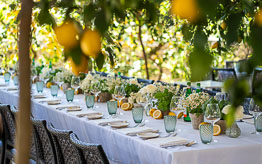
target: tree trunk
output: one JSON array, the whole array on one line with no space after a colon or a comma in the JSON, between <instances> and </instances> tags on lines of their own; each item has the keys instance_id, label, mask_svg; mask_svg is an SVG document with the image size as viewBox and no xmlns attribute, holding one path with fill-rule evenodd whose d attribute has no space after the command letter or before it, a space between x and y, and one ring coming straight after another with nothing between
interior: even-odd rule
<instances>
[{"instance_id":1,"label":"tree trunk","mask_svg":"<svg viewBox=\"0 0 262 164\"><path fill-rule=\"evenodd\" d=\"M18 44L19 46L19 80L20 84L19 101L19 111L17 119L16 143L15 147L16 149L15 164L22 164L29 163L29 157L31 142L32 125L30 119L31 107L30 92L31 88L30 83L30 64L30 60L29 51L30 47L31 27L30 28L31 22L31 17L32 13L33 1L31 0L21 0L22 4L21 5L21 13L20 22L19 27L20 25L19 40Z\"/></svg>"},{"instance_id":2,"label":"tree trunk","mask_svg":"<svg viewBox=\"0 0 262 164\"><path fill-rule=\"evenodd\" d=\"M142 35L141 37L142 34L141 25L139 22L138 31L139 29L138 34L138 36L140 43L142 47L143 55L145 61L145 65L147 78L148 80L150 77L148 67L147 54L146 54L144 45L142 39ZM139 19L138 15L137 18L138 20L140 23Z\"/></svg>"}]
</instances>

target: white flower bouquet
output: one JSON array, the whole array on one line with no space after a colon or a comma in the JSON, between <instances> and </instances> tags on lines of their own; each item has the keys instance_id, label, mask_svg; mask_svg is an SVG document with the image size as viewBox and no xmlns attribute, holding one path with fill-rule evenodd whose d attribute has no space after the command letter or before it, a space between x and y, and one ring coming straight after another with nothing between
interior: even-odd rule
<instances>
[{"instance_id":1,"label":"white flower bouquet","mask_svg":"<svg viewBox=\"0 0 262 164\"><path fill-rule=\"evenodd\" d=\"M182 105L184 109L188 109L188 112L191 113L202 113L204 112L202 108L203 105L208 101L210 97L208 93L200 92L198 93L193 93L191 94L187 97L181 100Z\"/></svg>"}]
</instances>

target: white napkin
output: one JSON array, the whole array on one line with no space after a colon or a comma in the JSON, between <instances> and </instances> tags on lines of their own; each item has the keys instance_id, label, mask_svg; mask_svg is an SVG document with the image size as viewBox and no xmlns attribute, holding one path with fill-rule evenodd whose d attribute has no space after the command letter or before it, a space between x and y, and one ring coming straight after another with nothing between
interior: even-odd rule
<instances>
[{"instance_id":1,"label":"white napkin","mask_svg":"<svg viewBox=\"0 0 262 164\"><path fill-rule=\"evenodd\" d=\"M151 128L143 126L143 127L126 128L117 130L117 131L126 135L135 135L139 133L152 132L156 132L159 130L155 130Z\"/></svg>"},{"instance_id":2,"label":"white napkin","mask_svg":"<svg viewBox=\"0 0 262 164\"><path fill-rule=\"evenodd\" d=\"M50 103L54 102L61 101L60 99L47 98L43 99L38 99L40 100L36 99L36 101L40 103L40 102L44 103L42 102L48 102L46 103L52 102Z\"/></svg>"},{"instance_id":3,"label":"white napkin","mask_svg":"<svg viewBox=\"0 0 262 164\"><path fill-rule=\"evenodd\" d=\"M66 105L60 105L55 108L60 110L65 109L76 108L80 108L80 106L79 105L75 105L71 104L73 105L70 104Z\"/></svg>"},{"instance_id":4,"label":"white napkin","mask_svg":"<svg viewBox=\"0 0 262 164\"><path fill-rule=\"evenodd\" d=\"M6 87L7 91L14 91L18 90L18 87L7 87L7 89Z\"/></svg>"},{"instance_id":5,"label":"white napkin","mask_svg":"<svg viewBox=\"0 0 262 164\"><path fill-rule=\"evenodd\" d=\"M124 120L115 118L111 118L113 119L106 119L92 120L92 122L97 123L95 124L102 125L103 126L109 124L107 123L118 122L124 122Z\"/></svg>"},{"instance_id":6,"label":"white napkin","mask_svg":"<svg viewBox=\"0 0 262 164\"><path fill-rule=\"evenodd\" d=\"M8 85L4 83L0 83L0 87L6 87Z\"/></svg>"},{"instance_id":7,"label":"white napkin","mask_svg":"<svg viewBox=\"0 0 262 164\"><path fill-rule=\"evenodd\" d=\"M30 95L35 99L47 98L46 97L48 96L41 94L32 94L34 95Z\"/></svg>"},{"instance_id":8,"label":"white napkin","mask_svg":"<svg viewBox=\"0 0 262 164\"><path fill-rule=\"evenodd\" d=\"M249 124L254 124L254 119L243 119L242 121Z\"/></svg>"},{"instance_id":9,"label":"white napkin","mask_svg":"<svg viewBox=\"0 0 262 164\"><path fill-rule=\"evenodd\" d=\"M146 141L149 142L154 145L161 147L166 147L179 145L183 145L188 143L188 141L184 138L177 136L173 137L160 138L150 139Z\"/></svg>"},{"instance_id":10,"label":"white napkin","mask_svg":"<svg viewBox=\"0 0 262 164\"><path fill-rule=\"evenodd\" d=\"M93 115L102 114L100 112L96 111L77 111L75 112L71 112L69 113L78 117L81 117Z\"/></svg>"}]
</instances>

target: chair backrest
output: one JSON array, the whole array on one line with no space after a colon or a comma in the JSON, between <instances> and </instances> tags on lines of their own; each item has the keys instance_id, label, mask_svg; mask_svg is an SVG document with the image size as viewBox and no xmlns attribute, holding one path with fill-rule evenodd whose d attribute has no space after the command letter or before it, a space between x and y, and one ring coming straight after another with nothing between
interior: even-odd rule
<instances>
[{"instance_id":1,"label":"chair backrest","mask_svg":"<svg viewBox=\"0 0 262 164\"><path fill-rule=\"evenodd\" d=\"M48 124L48 129L51 134L52 138L54 142L57 156L57 161L59 161L59 163L66 164L80 164L84 163L84 158L79 150L74 146L70 140L70 135L72 132L73 131L63 130L59 130L54 128L52 124Z\"/></svg>"},{"instance_id":2,"label":"chair backrest","mask_svg":"<svg viewBox=\"0 0 262 164\"><path fill-rule=\"evenodd\" d=\"M231 78L237 78L236 74L235 69L231 68L213 68L212 71L212 80L217 81L224 81Z\"/></svg>"},{"instance_id":3,"label":"chair backrest","mask_svg":"<svg viewBox=\"0 0 262 164\"><path fill-rule=\"evenodd\" d=\"M14 147L15 141L15 131L16 133L15 119L13 114L10 109L10 105L2 104L0 104L0 110L2 118L3 125L4 129L4 136L6 140L8 145Z\"/></svg>"},{"instance_id":4,"label":"chair backrest","mask_svg":"<svg viewBox=\"0 0 262 164\"><path fill-rule=\"evenodd\" d=\"M36 144L35 143L36 147L38 161L41 161L47 164L55 164L57 163L56 159L56 155L55 148L51 135L47 129L46 122L45 120L40 120L32 119L33 127L33 132Z\"/></svg>"},{"instance_id":5,"label":"chair backrest","mask_svg":"<svg viewBox=\"0 0 262 164\"><path fill-rule=\"evenodd\" d=\"M73 144L81 151L84 156L86 163L97 164L109 164L109 162L103 149L101 145L95 144L90 144L79 140L75 134L73 133L70 134L70 139Z\"/></svg>"},{"instance_id":6,"label":"chair backrest","mask_svg":"<svg viewBox=\"0 0 262 164\"><path fill-rule=\"evenodd\" d=\"M256 94L256 88L261 84L262 80L262 68L257 68L255 69L254 70L252 80L252 94Z\"/></svg>"},{"instance_id":7,"label":"chair backrest","mask_svg":"<svg viewBox=\"0 0 262 164\"><path fill-rule=\"evenodd\" d=\"M154 80L149 80L145 79L137 78L137 81L140 83L149 84L153 84L154 82Z\"/></svg>"}]
</instances>

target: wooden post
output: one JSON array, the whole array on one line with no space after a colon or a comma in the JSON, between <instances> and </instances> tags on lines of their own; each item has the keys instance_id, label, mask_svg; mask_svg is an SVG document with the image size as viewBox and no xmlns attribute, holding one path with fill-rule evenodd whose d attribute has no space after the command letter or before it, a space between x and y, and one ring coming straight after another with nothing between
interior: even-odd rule
<instances>
[{"instance_id":1,"label":"wooden post","mask_svg":"<svg viewBox=\"0 0 262 164\"><path fill-rule=\"evenodd\" d=\"M31 22L33 2L32 0L21 0L22 4L21 5L20 21L19 28L20 26L18 46L19 44L19 81L20 85L19 100L19 110L17 119L16 144L15 146L16 150L15 164L24 164L29 163L29 157L31 142L32 125L30 120L31 106L30 89L31 91L30 81L31 71L30 67L31 63L29 54L31 33Z\"/></svg>"}]
</instances>

